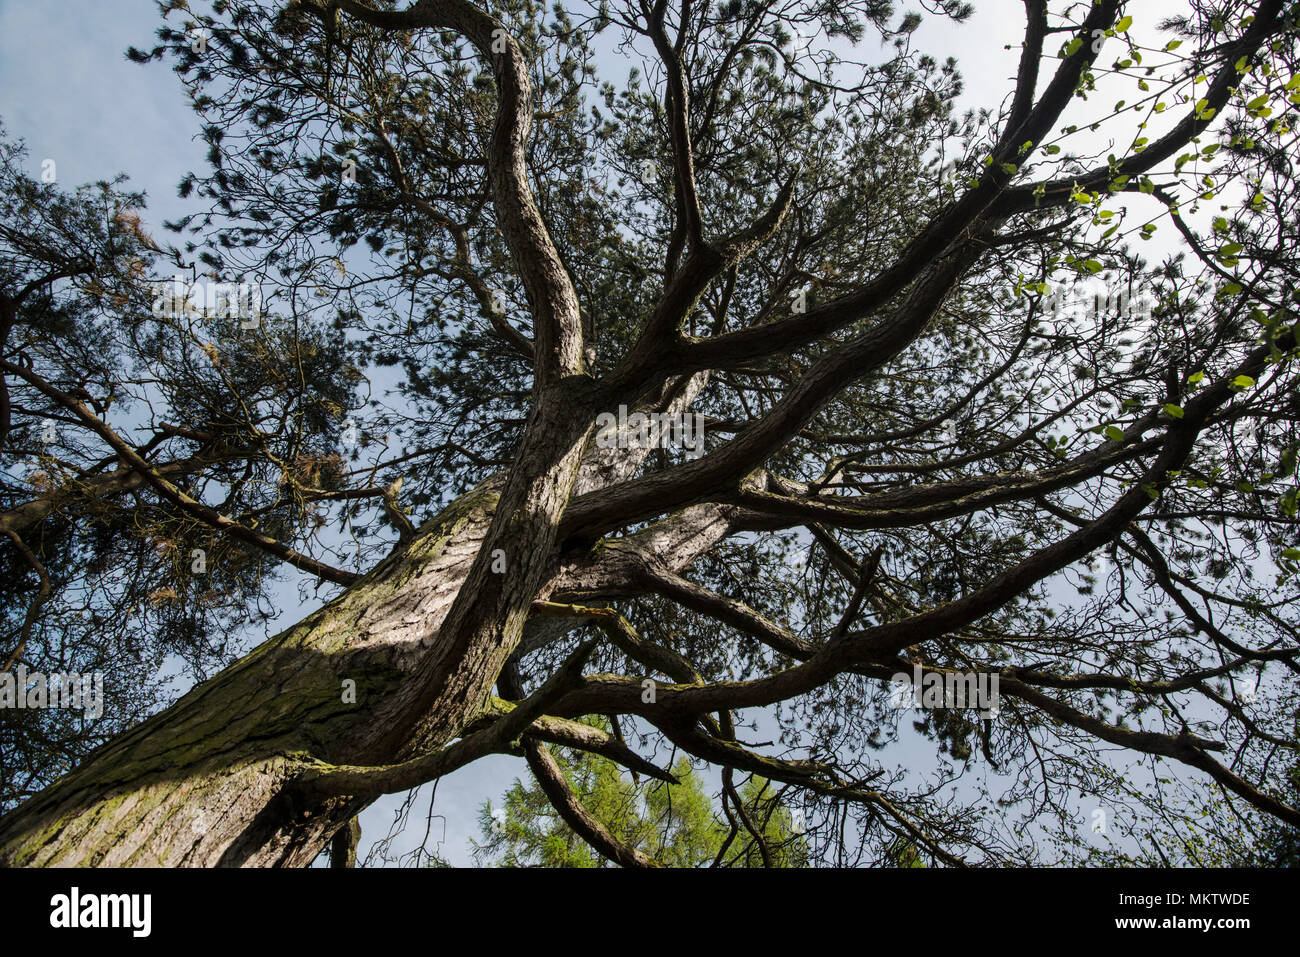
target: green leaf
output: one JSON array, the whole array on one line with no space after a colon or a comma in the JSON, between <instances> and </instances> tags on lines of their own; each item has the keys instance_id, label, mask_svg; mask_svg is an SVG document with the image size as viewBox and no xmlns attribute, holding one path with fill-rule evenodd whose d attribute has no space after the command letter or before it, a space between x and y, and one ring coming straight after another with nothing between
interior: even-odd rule
<instances>
[{"instance_id":1,"label":"green leaf","mask_svg":"<svg viewBox=\"0 0 1300 957\"><path fill-rule=\"evenodd\" d=\"M1298 506L1297 498L1300 494L1300 489L1292 488L1283 496L1279 503L1282 513L1288 517L1293 518L1297 516Z\"/></svg>"},{"instance_id":2,"label":"green leaf","mask_svg":"<svg viewBox=\"0 0 1300 957\"><path fill-rule=\"evenodd\" d=\"M1232 385L1241 388L1248 388L1255 385L1255 381L1252 377L1244 375L1238 375L1233 380Z\"/></svg>"},{"instance_id":3,"label":"green leaf","mask_svg":"<svg viewBox=\"0 0 1300 957\"><path fill-rule=\"evenodd\" d=\"M1116 426L1112 425L1106 428L1104 433L1107 438L1113 441L1120 442L1124 441L1124 434L1123 430Z\"/></svg>"},{"instance_id":4,"label":"green leaf","mask_svg":"<svg viewBox=\"0 0 1300 957\"><path fill-rule=\"evenodd\" d=\"M1182 408L1175 404L1170 403L1165 405L1163 409L1166 414L1176 419L1182 419L1184 416L1184 412Z\"/></svg>"},{"instance_id":5,"label":"green leaf","mask_svg":"<svg viewBox=\"0 0 1300 957\"><path fill-rule=\"evenodd\" d=\"M1126 32L1133 23L1133 16L1124 16L1115 26L1115 33L1121 33Z\"/></svg>"}]
</instances>

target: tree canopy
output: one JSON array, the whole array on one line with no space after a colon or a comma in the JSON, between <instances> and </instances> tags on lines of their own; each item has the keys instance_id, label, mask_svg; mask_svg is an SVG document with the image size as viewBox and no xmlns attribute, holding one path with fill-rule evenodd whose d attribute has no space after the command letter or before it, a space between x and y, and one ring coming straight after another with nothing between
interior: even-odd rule
<instances>
[{"instance_id":1,"label":"tree canopy","mask_svg":"<svg viewBox=\"0 0 1300 957\"><path fill-rule=\"evenodd\" d=\"M880 0L624 0L546 5L526 0L163 1L157 41L127 56L171 66L193 105L208 162L179 183L194 212L150 230L144 200L120 179L71 191L27 173L18 130L0 135L0 622L8 670L105 672L105 717L0 709L0 862L305 864L375 798L424 784L493 752L523 754L538 784L510 791L510 861L696 865L723 844L762 854L744 818L766 800L733 780L771 787L806 820L798 854L828 864L1206 863L1251 861L1256 838L1295 843L1299 399L1295 116L1300 105L1300 4L1283 0L1189 0L1163 20L1133 2L1023 0L1015 77L965 91L959 62L926 53L923 24L971 19L969 3L933 0L915 11ZM899 708L898 674L946 683L997 677L995 705ZM701 788L686 759L721 769L720 819ZM201 307L164 299L168 281L209 296ZM304 619L286 598L295 588L326 603ZM170 708L168 675L196 684ZM658 782L635 789L615 765ZM612 812L640 793L647 810ZM1092 820L1112 823L1101 849Z\"/></svg>"}]
</instances>

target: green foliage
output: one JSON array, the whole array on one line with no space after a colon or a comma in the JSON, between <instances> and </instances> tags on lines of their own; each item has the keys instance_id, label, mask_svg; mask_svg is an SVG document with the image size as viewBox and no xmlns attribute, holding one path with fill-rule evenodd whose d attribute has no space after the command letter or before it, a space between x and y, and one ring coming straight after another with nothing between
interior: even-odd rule
<instances>
[{"instance_id":1,"label":"green foliage","mask_svg":"<svg viewBox=\"0 0 1300 957\"><path fill-rule=\"evenodd\" d=\"M674 784L642 778L639 783L608 759L567 749L554 749L555 759L582 805L622 843L638 849L663 866L687 868L711 866L730 831L724 816L708 797L703 779L685 757L679 757L671 770L681 783ZM489 801L479 810L480 840L473 842L475 859L480 863L506 867L604 867L613 865L591 848L561 819L536 783L525 784L517 778L495 809ZM736 789L743 807L768 844L773 867L800 867L808 865L808 843L793 830L790 809L776 796L772 783L752 776ZM764 864L757 844L738 819L738 831L718 866L760 867Z\"/></svg>"},{"instance_id":2,"label":"green foliage","mask_svg":"<svg viewBox=\"0 0 1300 957\"><path fill-rule=\"evenodd\" d=\"M25 171L26 148L0 125L0 331L6 358L78 401L169 481L199 500L208 491L219 510L282 542L303 541L322 524L308 499L342 485L343 459L334 451L340 424L354 397L360 376L343 334L311 320L288 323L267 309L254 329L233 316L155 307L178 271L175 249L164 249L143 227L145 196L126 189L124 176L67 190L56 181L39 181ZM121 483L132 472L70 410L17 374L0 378L0 510L30 552L31 560L6 539L0 550L0 664L9 659L39 673L104 673L104 717L93 722L70 710L0 710L0 813L41 788L101 743L167 703L175 674L203 678L240 651L244 631L271 617L262 592L280 572L269 556L183 514L146 482ZM24 630L33 608L38 626Z\"/></svg>"}]
</instances>

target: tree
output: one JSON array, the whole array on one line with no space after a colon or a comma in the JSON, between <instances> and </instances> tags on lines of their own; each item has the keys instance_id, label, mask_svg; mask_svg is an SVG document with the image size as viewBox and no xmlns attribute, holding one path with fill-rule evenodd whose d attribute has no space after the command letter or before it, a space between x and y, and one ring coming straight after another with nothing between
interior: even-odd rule
<instances>
[{"instance_id":1,"label":"tree","mask_svg":"<svg viewBox=\"0 0 1300 957\"><path fill-rule=\"evenodd\" d=\"M305 865L379 795L411 788L493 752L519 750L563 822L610 861L652 863L592 816L548 750L574 747L648 776L665 773L643 756L651 742L803 794L810 858L835 863L995 864L1052 861L1029 827L1075 838L1079 793L1128 807L1132 817L1223 831L1231 822L1192 823L1196 802L1211 795L1242 815L1300 825L1267 752L1297 748L1278 695L1246 701L1243 681L1293 693L1296 664L1296 215L1292 107L1300 102L1296 5L1282 0L1189 0L1186 15L1155 25L1136 4L1027 2L1018 71L1003 100L959 116L957 68L912 49L921 19L877 0L632 1L551 10L523 0L215 2L202 14L168 0L156 47L128 53L139 62L170 59L199 115L211 166L180 185L204 210L171 225L183 245L164 249L105 191L110 216L54 216L81 201L28 182L6 208L1 256L7 468L33 455L42 418L61 423L39 481L6 480L5 626L16 653L51 671L56 647L92 662L120 653L85 617L112 613L147 655L177 643L201 663L230 657L211 645L267 602L273 573L328 590L328 603L202 681L180 699L115 734L60 778L10 785L0 835L3 864ZM938 747L928 776L874 756L901 734L892 681L899 674L947 683L997 677L998 709L925 708L911 727ZM174 309L140 316L152 259L263 287L262 322ZM638 65L621 88L597 74L602 49ZM175 563L197 547L222 554L211 581ZM966 20L970 5L944 0L930 16ZM1160 779L1171 774L1197 798L1172 801ZM129 382L131 417L112 396ZM608 732L581 721L617 715Z\"/></svg>"},{"instance_id":2,"label":"tree","mask_svg":"<svg viewBox=\"0 0 1300 957\"><path fill-rule=\"evenodd\" d=\"M702 779L686 758L680 756L662 779L628 779L614 762L597 756L561 749L552 756L567 786L593 819L623 846L637 850L649 861L675 867L741 866L805 866L807 857L794 817L767 780L751 775L740 788L724 783L721 813L713 809ZM536 782L526 785L517 778L496 809L487 801L480 810L481 842L474 842L474 859L500 866L599 867L610 863L556 814L545 791Z\"/></svg>"},{"instance_id":3,"label":"tree","mask_svg":"<svg viewBox=\"0 0 1300 957\"><path fill-rule=\"evenodd\" d=\"M168 258L141 226L144 196L122 191L122 180L85 186L71 195L22 173L23 144L8 141L0 127L0 275L5 361L19 364L0 386L0 435L6 466L0 485L5 506L0 525L9 546L3 553L4 672L21 662L42 673L104 673L103 720L92 724L72 711L5 709L0 720L0 810L42 789L94 746L140 722L165 701L165 687L154 677L172 657L198 678L228 662L231 638L243 626L267 619L263 577L282 559L313 564L275 540L313 530L313 499L359 494L342 488L341 456L321 444L322 425L351 402L358 372L345 364L339 333L302 323L297 329L241 329L245 319L171 307L169 291L147 281ZM220 513L199 501L203 490L221 489ZM126 444L110 413L139 437ZM243 348L225 349L236 335Z\"/></svg>"}]
</instances>

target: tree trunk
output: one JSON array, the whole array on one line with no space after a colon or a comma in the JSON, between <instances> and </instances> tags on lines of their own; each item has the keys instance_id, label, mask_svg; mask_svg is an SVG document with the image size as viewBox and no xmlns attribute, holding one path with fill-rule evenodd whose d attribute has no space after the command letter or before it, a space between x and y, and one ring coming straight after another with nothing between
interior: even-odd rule
<instances>
[{"instance_id":1,"label":"tree trunk","mask_svg":"<svg viewBox=\"0 0 1300 957\"><path fill-rule=\"evenodd\" d=\"M255 866L308 864L364 803L336 799L314 808L289 807L281 789L308 757L332 763L372 764L395 760L401 745L383 744L398 723L408 724L417 684L411 680L424 664L486 534L498 499L498 486L481 487L459 499L421 529L419 535L327 605L271 639L158 714L98 750L78 768L0 820L0 863L10 866Z\"/></svg>"},{"instance_id":2,"label":"tree trunk","mask_svg":"<svg viewBox=\"0 0 1300 957\"><path fill-rule=\"evenodd\" d=\"M569 497L630 478L649 449L592 450L578 467L585 436L572 403L553 407L565 421L537 421L528 432L544 438L530 451L527 438L509 478L500 475L459 498L344 593L180 698L175 704L98 749L77 768L0 820L0 866L306 866L369 801L340 798L297 807L284 785L310 766L391 764L450 741L481 712L504 661L519 644L533 596L545 598L561 576L554 562L554 529ZM682 514L679 529L655 530L651 552L627 541L616 561L654 560L680 569L726 534L728 525L721 509L700 505ZM688 406L705 382L700 374L666 402L670 412ZM534 648L568 627L549 618L527 644ZM505 549L507 572L494 575L490 549ZM463 590L459 623L447 619ZM593 582L589 569L574 581L583 589Z\"/></svg>"}]
</instances>

